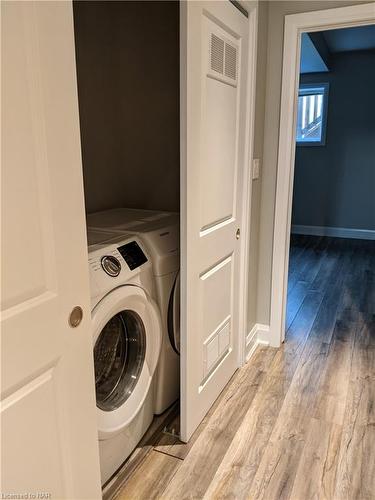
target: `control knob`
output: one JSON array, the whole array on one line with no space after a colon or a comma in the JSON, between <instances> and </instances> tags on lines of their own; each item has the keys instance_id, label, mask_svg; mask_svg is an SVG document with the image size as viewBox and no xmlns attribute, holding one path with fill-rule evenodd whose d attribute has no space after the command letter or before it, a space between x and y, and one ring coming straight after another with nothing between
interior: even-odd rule
<instances>
[{"instance_id":1,"label":"control knob","mask_svg":"<svg viewBox=\"0 0 375 500\"><path fill-rule=\"evenodd\" d=\"M106 255L101 258L101 265L103 269L108 275L112 277L116 277L120 274L121 268L121 264L117 258L111 255Z\"/></svg>"}]
</instances>

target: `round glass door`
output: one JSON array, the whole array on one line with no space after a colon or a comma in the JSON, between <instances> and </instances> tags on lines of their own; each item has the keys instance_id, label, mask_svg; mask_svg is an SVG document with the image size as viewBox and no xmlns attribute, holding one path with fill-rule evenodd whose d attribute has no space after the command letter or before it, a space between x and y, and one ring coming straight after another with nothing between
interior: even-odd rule
<instances>
[{"instance_id":1,"label":"round glass door","mask_svg":"<svg viewBox=\"0 0 375 500\"><path fill-rule=\"evenodd\" d=\"M127 310L118 313L108 321L102 330L94 346L94 357L96 396L97 406L104 411L112 411L122 406L132 393L140 376L145 359L146 347L146 337L144 325L138 314L133 311Z\"/></svg>"}]
</instances>

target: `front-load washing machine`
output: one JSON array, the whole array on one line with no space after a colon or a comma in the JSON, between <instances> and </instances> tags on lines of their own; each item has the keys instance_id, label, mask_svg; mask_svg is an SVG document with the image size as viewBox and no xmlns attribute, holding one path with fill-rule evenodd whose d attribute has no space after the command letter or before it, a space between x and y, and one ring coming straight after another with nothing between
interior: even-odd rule
<instances>
[{"instance_id":1,"label":"front-load washing machine","mask_svg":"<svg viewBox=\"0 0 375 500\"><path fill-rule=\"evenodd\" d=\"M155 376L161 345L161 322L159 309L155 300L155 288L150 255L144 244L137 236L88 230L89 250L89 262L92 308L92 324L99 445L102 483L106 482L132 452L151 423L154 412L154 388Z\"/></svg>"},{"instance_id":2,"label":"front-load washing machine","mask_svg":"<svg viewBox=\"0 0 375 500\"><path fill-rule=\"evenodd\" d=\"M157 299L161 313L162 327L163 331L161 353L156 375L155 396L155 413L160 414L179 398L180 386L180 277L179 214L166 212L122 208L95 213L88 216L88 227L94 231L110 231L124 234L130 231L138 236L145 245L151 256L156 289Z\"/></svg>"}]
</instances>

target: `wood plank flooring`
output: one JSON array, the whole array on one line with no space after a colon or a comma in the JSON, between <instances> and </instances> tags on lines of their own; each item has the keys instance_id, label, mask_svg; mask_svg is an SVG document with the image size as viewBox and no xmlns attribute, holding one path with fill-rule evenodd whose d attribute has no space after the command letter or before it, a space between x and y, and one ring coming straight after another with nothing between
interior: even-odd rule
<instances>
[{"instance_id":1,"label":"wood plank flooring","mask_svg":"<svg viewBox=\"0 0 375 500\"><path fill-rule=\"evenodd\" d=\"M375 500L375 242L299 235L291 237L286 341L279 349L259 347L248 364L236 373L188 444L181 443L175 435L163 433L161 419L157 420L119 476L127 480L119 488L119 479L107 488L104 498L129 499L275 499ZM173 409L166 415L167 427L175 429L179 426L177 410Z\"/></svg>"}]
</instances>

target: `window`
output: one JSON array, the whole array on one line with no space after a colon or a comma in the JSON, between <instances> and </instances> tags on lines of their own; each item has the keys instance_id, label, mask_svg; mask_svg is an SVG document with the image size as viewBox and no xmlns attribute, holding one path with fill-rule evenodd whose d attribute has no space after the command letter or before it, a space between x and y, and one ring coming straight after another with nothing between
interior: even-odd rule
<instances>
[{"instance_id":1,"label":"window","mask_svg":"<svg viewBox=\"0 0 375 500\"><path fill-rule=\"evenodd\" d=\"M297 129L296 140L298 145L324 145L326 128L328 95L328 83L322 84L301 84L299 90L298 99L297 122Z\"/></svg>"}]
</instances>

